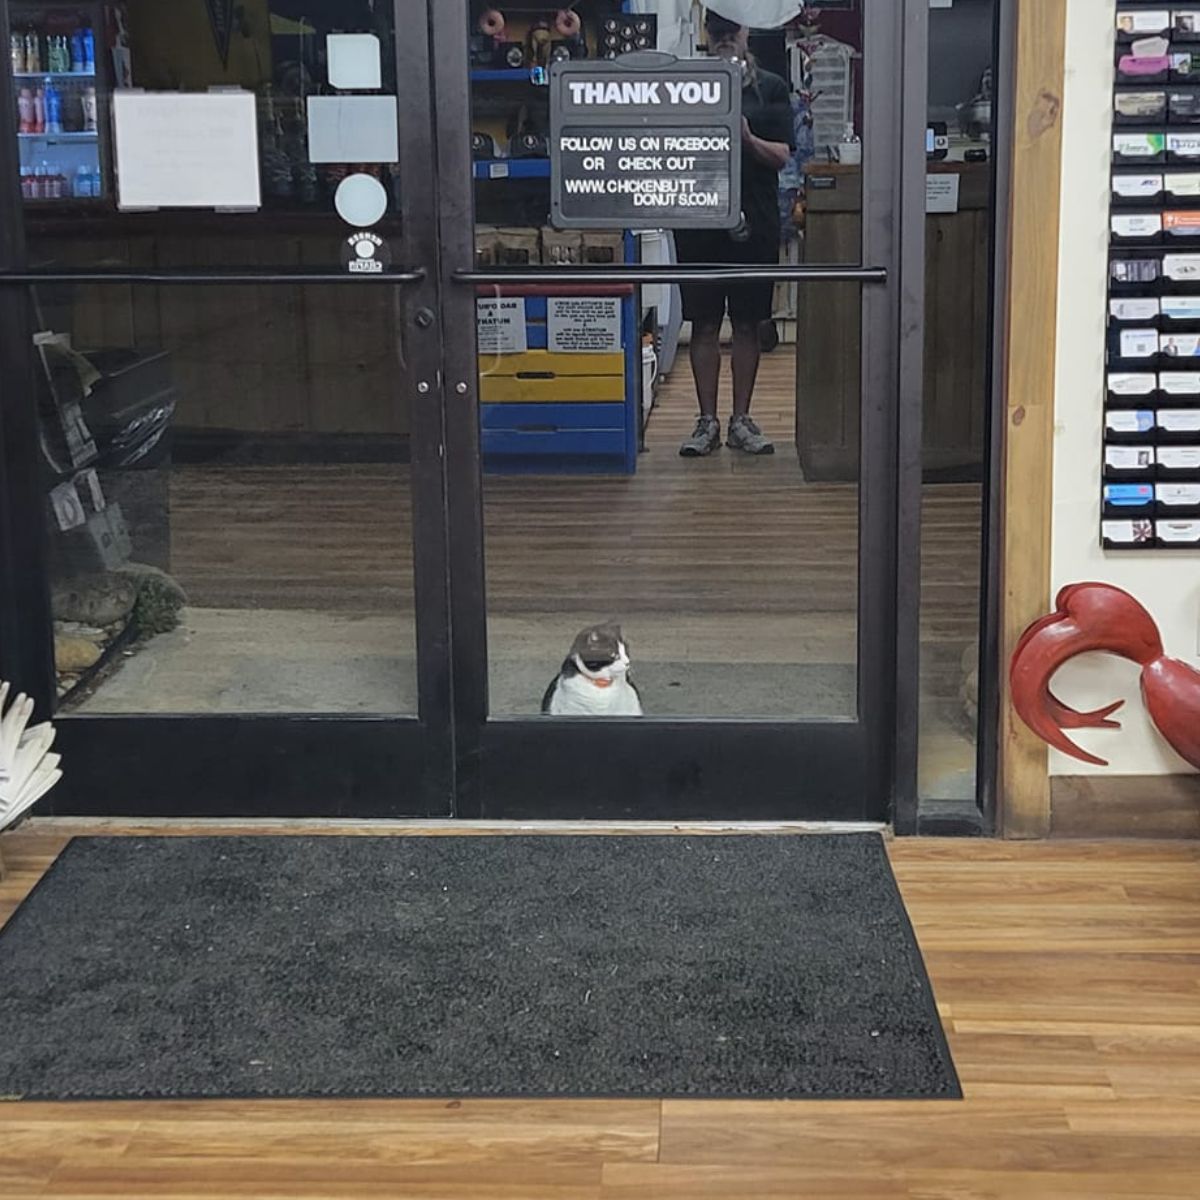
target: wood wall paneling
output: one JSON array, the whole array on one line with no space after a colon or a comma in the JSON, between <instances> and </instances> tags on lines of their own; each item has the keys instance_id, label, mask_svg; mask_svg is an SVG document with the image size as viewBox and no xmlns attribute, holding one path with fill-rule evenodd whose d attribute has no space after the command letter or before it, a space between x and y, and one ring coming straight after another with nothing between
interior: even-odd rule
<instances>
[{"instance_id":1,"label":"wood wall paneling","mask_svg":"<svg viewBox=\"0 0 1200 1200\"><path fill-rule=\"evenodd\" d=\"M1023 628L1045 612L1050 600L1051 523L1062 132L1061 114L1065 65L1067 0L1017 0L1017 50L1011 178L1009 291L1007 296L1005 429L1002 538L1004 572L1002 588L1002 693L999 827L1007 837L1043 837L1051 830L1047 747L1013 713L1007 687L1007 663Z\"/></svg>"},{"instance_id":2,"label":"wood wall paneling","mask_svg":"<svg viewBox=\"0 0 1200 1200\"><path fill-rule=\"evenodd\" d=\"M926 297L922 461L926 472L981 472L986 408L987 341L989 324L990 167L957 163L937 168L960 175L959 212L926 215ZM858 474L861 336L860 287L854 284L799 286L797 300L797 447L807 477L816 480L853 480ZM861 178L856 169L822 165L817 172L837 185L810 192L803 254L805 261L820 263L858 262L861 248Z\"/></svg>"},{"instance_id":3,"label":"wood wall paneling","mask_svg":"<svg viewBox=\"0 0 1200 1200\"><path fill-rule=\"evenodd\" d=\"M1124 837L1178 839L1200 839L1200 776L1189 774L1139 776L1109 775L1055 776L1050 781L1051 810L1051 831L1054 837Z\"/></svg>"},{"instance_id":4,"label":"wood wall paneling","mask_svg":"<svg viewBox=\"0 0 1200 1200\"><path fill-rule=\"evenodd\" d=\"M79 348L135 347L168 349L178 393L176 429L268 434L407 434L409 423L402 387L404 368L402 295L398 289L271 285L227 287L104 284L39 288L47 325L70 331ZM38 238L31 258L39 265L123 267L271 268L328 267L337 252L337 239L329 235L264 232L257 236L220 237L145 232L121 237Z\"/></svg>"}]
</instances>

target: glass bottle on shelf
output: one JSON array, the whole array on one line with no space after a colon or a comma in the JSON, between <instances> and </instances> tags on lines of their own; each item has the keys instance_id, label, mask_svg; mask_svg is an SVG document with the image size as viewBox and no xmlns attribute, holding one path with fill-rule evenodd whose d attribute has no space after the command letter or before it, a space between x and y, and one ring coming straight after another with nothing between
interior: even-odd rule
<instances>
[{"instance_id":1,"label":"glass bottle on shelf","mask_svg":"<svg viewBox=\"0 0 1200 1200\"><path fill-rule=\"evenodd\" d=\"M88 86L82 93L81 97L82 117L82 131L87 132L96 132L98 127L97 120L97 98L95 86Z\"/></svg>"},{"instance_id":2,"label":"glass bottle on shelf","mask_svg":"<svg viewBox=\"0 0 1200 1200\"><path fill-rule=\"evenodd\" d=\"M35 132L35 108L33 90L27 87L21 87L18 97L19 133L28 135Z\"/></svg>"},{"instance_id":3,"label":"glass bottle on shelf","mask_svg":"<svg viewBox=\"0 0 1200 1200\"><path fill-rule=\"evenodd\" d=\"M11 33L10 38L11 69L16 76L25 73L25 44L24 37L19 33Z\"/></svg>"},{"instance_id":4,"label":"glass bottle on shelf","mask_svg":"<svg viewBox=\"0 0 1200 1200\"><path fill-rule=\"evenodd\" d=\"M62 114L62 100L61 95L50 79L46 79L44 90L45 120L45 132L52 134L59 134L63 133Z\"/></svg>"},{"instance_id":5,"label":"glass bottle on shelf","mask_svg":"<svg viewBox=\"0 0 1200 1200\"><path fill-rule=\"evenodd\" d=\"M41 55L38 35L31 27L25 36L25 72L30 73L36 73L42 70Z\"/></svg>"}]
</instances>

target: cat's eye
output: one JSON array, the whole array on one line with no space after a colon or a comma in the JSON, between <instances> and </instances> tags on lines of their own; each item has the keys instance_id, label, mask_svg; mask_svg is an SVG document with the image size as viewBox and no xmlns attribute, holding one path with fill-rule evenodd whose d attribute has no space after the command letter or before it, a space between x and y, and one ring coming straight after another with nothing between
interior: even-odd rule
<instances>
[{"instance_id":1,"label":"cat's eye","mask_svg":"<svg viewBox=\"0 0 1200 1200\"><path fill-rule=\"evenodd\" d=\"M598 672L610 666L612 660L594 660L584 659L583 664L586 669L593 672Z\"/></svg>"}]
</instances>

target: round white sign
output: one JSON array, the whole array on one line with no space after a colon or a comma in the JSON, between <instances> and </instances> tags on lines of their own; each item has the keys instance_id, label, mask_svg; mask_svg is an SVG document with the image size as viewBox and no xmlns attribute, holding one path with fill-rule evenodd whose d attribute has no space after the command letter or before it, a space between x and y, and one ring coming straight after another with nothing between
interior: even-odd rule
<instances>
[{"instance_id":1,"label":"round white sign","mask_svg":"<svg viewBox=\"0 0 1200 1200\"><path fill-rule=\"evenodd\" d=\"M336 211L348 224L360 228L367 228L377 223L385 214L388 202L387 193L382 183L371 175L360 173L349 175L341 181L336 190L334 199Z\"/></svg>"}]
</instances>

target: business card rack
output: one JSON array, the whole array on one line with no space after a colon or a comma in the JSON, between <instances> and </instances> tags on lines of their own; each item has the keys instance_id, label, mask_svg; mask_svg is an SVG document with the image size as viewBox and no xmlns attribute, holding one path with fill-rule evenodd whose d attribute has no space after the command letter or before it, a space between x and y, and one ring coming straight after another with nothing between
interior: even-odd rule
<instances>
[{"instance_id":1,"label":"business card rack","mask_svg":"<svg viewBox=\"0 0 1200 1200\"><path fill-rule=\"evenodd\" d=\"M1101 542L1108 550L1200 550L1200 5L1166 6L1146 0L1119 0L1115 33L1106 388L1102 469Z\"/></svg>"}]
</instances>

